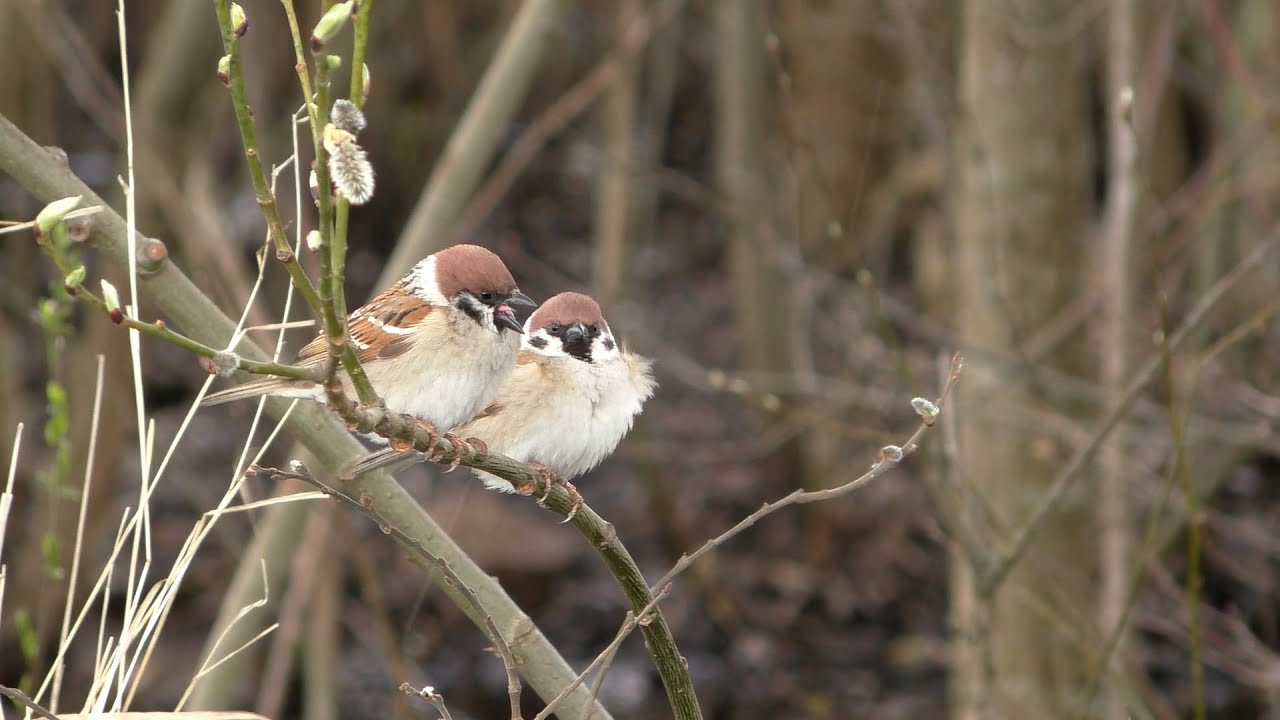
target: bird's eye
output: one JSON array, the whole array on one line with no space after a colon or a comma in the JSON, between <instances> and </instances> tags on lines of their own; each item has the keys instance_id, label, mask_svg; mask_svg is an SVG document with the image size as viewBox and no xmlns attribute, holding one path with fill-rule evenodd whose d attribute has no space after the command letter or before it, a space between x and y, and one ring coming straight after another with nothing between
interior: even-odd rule
<instances>
[{"instance_id":1,"label":"bird's eye","mask_svg":"<svg viewBox=\"0 0 1280 720\"><path fill-rule=\"evenodd\" d=\"M551 324L549 329L552 334L559 334L561 330L561 327L559 323Z\"/></svg>"},{"instance_id":2,"label":"bird's eye","mask_svg":"<svg viewBox=\"0 0 1280 720\"><path fill-rule=\"evenodd\" d=\"M479 293L479 297L483 302L487 303L491 303L494 299L494 293L489 291L483 291Z\"/></svg>"}]
</instances>

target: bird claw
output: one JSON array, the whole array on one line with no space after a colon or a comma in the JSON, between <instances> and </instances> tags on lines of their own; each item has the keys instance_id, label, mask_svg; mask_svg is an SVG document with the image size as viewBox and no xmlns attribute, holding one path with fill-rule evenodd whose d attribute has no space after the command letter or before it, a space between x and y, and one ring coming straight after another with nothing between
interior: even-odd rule
<instances>
[{"instance_id":1,"label":"bird claw","mask_svg":"<svg viewBox=\"0 0 1280 720\"><path fill-rule=\"evenodd\" d=\"M435 425L425 420L414 418L413 424L433 441L433 445L435 439L439 437L439 432Z\"/></svg>"},{"instance_id":2,"label":"bird claw","mask_svg":"<svg viewBox=\"0 0 1280 720\"><path fill-rule=\"evenodd\" d=\"M546 509L546 502L554 485L561 485L570 496L571 502L570 508L561 524L570 522L576 515L584 503L584 499L573 484L559 476L549 467L540 463L530 463L543 479L544 483L544 490L542 494L536 501L539 506Z\"/></svg>"},{"instance_id":3,"label":"bird claw","mask_svg":"<svg viewBox=\"0 0 1280 720\"><path fill-rule=\"evenodd\" d=\"M453 450L453 456L445 473L453 472L461 463L464 456L472 453L473 449L468 443L451 432L447 432L442 436L451 446Z\"/></svg>"},{"instance_id":4,"label":"bird claw","mask_svg":"<svg viewBox=\"0 0 1280 720\"><path fill-rule=\"evenodd\" d=\"M558 479L570 496L571 500L570 508L564 519L560 524L565 524L571 522L584 504L584 499L580 493L570 481L562 479Z\"/></svg>"}]
</instances>

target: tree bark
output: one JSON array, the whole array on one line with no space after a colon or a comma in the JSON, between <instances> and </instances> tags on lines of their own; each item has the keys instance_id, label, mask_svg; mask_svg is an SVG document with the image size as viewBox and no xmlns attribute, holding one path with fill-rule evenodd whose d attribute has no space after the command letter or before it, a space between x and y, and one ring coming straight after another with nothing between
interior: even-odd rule
<instances>
[{"instance_id":1,"label":"tree bark","mask_svg":"<svg viewBox=\"0 0 1280 720\"><path fill-rule=\"evenodd\" d=\"M998 370L982 361L986 352L1018 354L1023 339L1057 314L1075 293L1089 217L1088 133L1079 33L1063 33L1063 23L1076 3L1067 0L975 0L965 5L961 16L958 138L956 145L956 327L971 364L957 404L958 477L988 501L998 533L1021 524L1047 486L1067 449L1013 420L1016 408L1040 402L1041 390L1031 367ZM991 697L978 699L985 716L999 718L1076 716L1082 711L1077 696L1090 668L1087 647L1071 622L1090 617L1092 564L1091 515L1080 502L1069 502L1049 519L1027 554L990 598L972 598L973 587L963 575L974 569L963 564L953 570L954 609L988 616L990 635L956 638L956 643L990 643L989 649L994 677ZM1047 361L1064 370L1079 370L1080 344L1066 343Z\"/></svg>"}]
</instances>

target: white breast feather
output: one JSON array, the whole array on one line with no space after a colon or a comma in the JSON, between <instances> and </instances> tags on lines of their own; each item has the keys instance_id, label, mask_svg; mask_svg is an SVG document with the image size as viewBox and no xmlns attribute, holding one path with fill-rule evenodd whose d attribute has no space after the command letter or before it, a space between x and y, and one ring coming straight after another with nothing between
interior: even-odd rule
<instances>
[{"instance_id":1,"label":"white breast feather","mask_svg":"<svg viewBox=\"0 0 1280 720\"><path fill-rule=\"evenodd\" d=\"M597 364L585 363L569 357L540 357L536 361L517 367L495 401L501 408L497 414L477 419L457 430L461 437L477 437L486 442L490 451L522 461L543 463L567 479L583 474L596 466L613 451L631 427L645 400L652 395L655 385L649 373L650 361L637 356L621 355ZM506 480L478 471L488 488L510 492L513 488Z\"/></svg>"},{"instance_id":2,"label":"white breast feather","mask_svg":"<svg viewBox=\"0 0 1280 720\"><path fill-rule=\"evenodd\" d=\"M365 365L371 382L391 411L410 414L428 421L442 431L450 430L488 405L498 392L514 367L519 347L519 336L511 332L496 333L480 326L462 312L450 307L433 312L418 328L420 342L403 354Z\"/></svg>"}]
</instances>

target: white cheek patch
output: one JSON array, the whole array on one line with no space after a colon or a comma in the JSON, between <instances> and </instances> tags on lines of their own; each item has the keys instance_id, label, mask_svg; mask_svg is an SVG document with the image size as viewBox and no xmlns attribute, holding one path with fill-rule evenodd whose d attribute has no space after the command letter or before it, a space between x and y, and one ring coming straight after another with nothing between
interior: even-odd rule
<instances>
[{"instance_id":1,"label":"white cheek patch","mask_svg":"<svg viewBox=\"0 0 1280 720\"><path fill-rule=\"evenodd\" d=\"M407 287L413 294L426 300L433 305L445 305L447 301L439 289L436 279L436 260L433 255L419 262L411 271L407 277Z\"/></svg>"},{"instance_id":2,"label":"white cheek patch","mask_svg":"<svg viewBox=\"0 0 1280 720\"><path fill-rule=\"evenodd\" d=\"M616 342L611 335L606 331L597 337L593 342L592 357L598 360L617 356L620 352Z\"/></svg>"},{"instance_id":3,"label":"white cheek patch","mask_svg":"<svg viewBox=\"0 0 1280 720\"><path fill-rule=\"evenodd\" d=\"M523 344L525 348L545 356L556 357L568 356L563 349L560 339L549 335L546 330L539 330L531 334L526 334Z\"/></svg>"}]
</instances>

